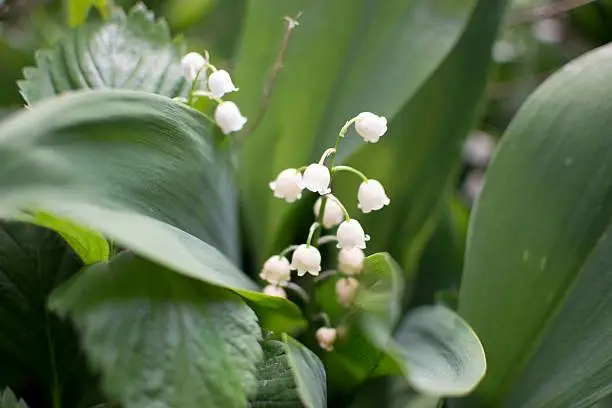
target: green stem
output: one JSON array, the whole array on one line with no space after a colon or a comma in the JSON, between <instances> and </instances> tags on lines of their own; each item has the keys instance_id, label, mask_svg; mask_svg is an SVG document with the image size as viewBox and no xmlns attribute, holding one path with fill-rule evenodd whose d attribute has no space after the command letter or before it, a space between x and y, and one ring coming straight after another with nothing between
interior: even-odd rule
<instances>
[{"instance_id":1,"label":"green stem","mask_svg":"<svg viewBox=\"0 0 612 408\"><path fill-rule=\"evenodd\" d=\"M282 257L289 253L289 252L293 251L298 248L298 245L290 245L281 251L278 255L278 256Z\"/></svg>"},{"instance_id":2,"label":"green stem","mask_svg":"<svg viewBox=\"0 0 612 408\"><path fill-rule=\"evenodd\" d=\"M313 237L316 231L318 231L321 224L318 222L314 222L311 226L309 232L309 233L306 244L308 246L310 246L313 239Z\"/></svg>"},{"instance_id":3,"label":"green stem","mask_svg":"<svg viewBox=\"0 0 612 408\"><path fill-rule=\"evenodd\" d=\"M336 148L329 148L325 150L325 151L322 155L319 161L319 164L324 164L325 159L332 154L335 155L336 151ZM331 170L331 165L330 168Z\"/></svg>"},{"instance_id":4,"label":"green stem","mask_svg":"<svg viewBox=\"0 0 612 408\"><path fill-rule=\"evenodd\" d=\"M340 140L344 137L339 134L336 140L334 148L334 152L329 162L328 167L330 169L334 167L336 157L339 146ZM320 210L319 211L319 215L317 218L317 222L322 225L322 223L328 198L327 196L323 196L321 202ZM318 240L321 232L316 232L313 236L313 245L316 246L318 245Z\"/></svg>"},{"instance_id":5,"label":"green stem","mask_svg":"<svg viewBox=\"0 0 612 408\"><path fill-rule=\"evenodd\" d=\"M357 117L354 117L345 123L345 124L340 131L338 137L343 138L351 125L357 121Z\"/></svg>"},{"instance_id":6,"label":"green stem","mask_svg":"<svg viewBox=\"0 0 612 408\"><path fill-rule=\"evenodd\" d=\"M345 219L345 221L349 221L350 219L350 215L345 207L340 201L339 199L331 194L330 194L325 195L330 199L331 199L337 203L341 209L344 215Z\"/></svg>"},{"instance_id":7,"label":"green stem","mask_svg":"<svg viewBox=\"0 0 612 408\"><path fill-rule=\"evenodd\" d=\"M304 289L300 286L292 282L288 282L285 286L285 288L290 290L297 295L306 305L310 303L310 297Z\"/></svg>"},{"instance_id":8,"label":"green stem","mask_svg":"<svg viewBox=\"0 0 612 408\"><path fill-rule=\"evenodd\" d=\"M365 174L354 168L349 166L344 166L340 165L342 166L336 166L331 169L331 173L340 172L344 171L345 172L349 172L358 175L363 181L367 182L369 180L368 179L365 175Z\"/></svg>"}]
</instances>

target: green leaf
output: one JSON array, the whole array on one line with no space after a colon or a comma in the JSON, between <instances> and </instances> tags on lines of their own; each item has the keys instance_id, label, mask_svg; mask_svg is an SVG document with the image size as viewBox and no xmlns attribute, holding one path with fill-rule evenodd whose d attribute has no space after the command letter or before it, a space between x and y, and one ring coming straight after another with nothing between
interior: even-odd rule
<instances>
[{"instance_id":1,"label":"green leaf","mask_svg":"<svg viewBox=\"0 0 612 408\"><path fill-rule=\"evenodd\" d=\"M303 12L299 27L295 29L265 117L255 132L246 139L242 150L239 180L249 232L254 243L259 243L257 258L261 259L275 249L275 239L292 207L272 196L266 186L283 168L301 166L319 158L325 147L333 146L337 134L345 121L365 110L381 114L393 119L420 90L456 45L467 26L476 4L477 0L412 0L361 1L347 0L273 0L263 7L257 2L249 2L243 37L234 77L241 91L236 97L245 115L255 122L260 108L261 92L277 54L283 37L282 16L293 16L299 11ZM487 10L493 29L483 31L486 45L477 47L478 51L488 53L498 21L498 11L495 6ZM475 94L474 99L479 99L479 89L484 87L486 71L479 66L475 70L478 77L477 86L462 88L456 95ZM341 162L361 143L359 138L350 135L342 144L339 155ZM399 140L407 139L403 121L390 128L389 136ZM463 80L456 74L472 75L456 65L453 69L454 86ZM446 98L439 101L456 101L448 96L449 86L440 84ZM450 120L445 130L453 129L455 122ZM502 1L480 0L482 4L490 2L496 5ZM447 136L443 141L445 146L453 145ZM463 109L469 110L471 121L472 103ZM417 136L424 137L429 133L422 131ZM414 104L410 109L415 112L418 105Z\"/></svg>"},{"instance_id":2,"label":"green leaf","mask_svg":"<svg viewBox=\"0 0 612 408\"><path fill-rule=\"evenodd\" d=\"M196 111L162 96L125 90L99 90L78 93L38 104L36 108L22 113L0 124L0 214L10 218L23 219L23 210L34 214L44 212L101 234L142 256L188 276L211 284L236 290L250 301L260 315L285 313L285 318L278 321L285 326L269 328L283 331L302 326L304 322L297 306L283 299L269 297L257 292L258 287L220 253L237 260L239 256L235 199L227 156L214 147L207 120Z\"/></svg>"},{"instance_id":3,"label":"green leaf","mask_svg":"<svg viewBox=\"0 0 612 408\"><path fill-rule=\"evenodd\" d=\"M0 393L0 408L28 408L28 405L22 400L17 398L11 389L6 389Z\"/></svg>"},{"instance_id":4,"label":"green leaf","mask_svg":"<svg viewBox=\"0 0 612 408\"><path fill-rule=\"evenodd\" d=\"M611 304L612 276L611 218L612 210L612 147L609 130L612 125L609 103L612 86L612 47L607 46L591 52L566 66L544 83L523 106L507 131L489 169L486 182L470 225L465 267L460 295L460 313L471 323L483 342L489 363L489 373L472 398L458 405L467 406L549 407L554 406L589 407L609 393L612 370L609 361L612 345L607 339L612 335Z\"/></svg>"},{"instance_id":5,"label":"green leaf","mask_svg":"<svg viewBox=\"0 0 612 408\"><path fill-rule=\"evenodd\" d=\"M89 375L77 343L76 334L72 328L46 310L47 295L83 267L77 256L55 232L32 225L11 222L0 224L0 362L0 387L8 386L21 393L23 389L35 390L37 400L50 404L54 399L68 406L77 406L89 386L96 384Z\"/></svg>"},{"instance_id":6,"label":"green leaf","mask_svg":"<svg viewBox=\"0 0 612 408\"><path fill-rule=\"evenodd\" d=\"M255 390L255 366L262 356L260 344L261 333L255 315L240 298L230 292L200 283L124 251L111 261L91 266L52 294L49 307L63 316L70 316L81 334L83 345L93 366L101 372L103 387L110 396L126 408L146 408L157 405L189 408L214 407L244 407L249 393Z\"/></svg>"},{"instance_id":7,"label":"green leaf","mask_svg":"<svg viewBox=\"0 0 612 408\"><path fill-rule=\"evenodd\" d=\"M114 8L108 20L93 18L80 27L71 30L50 49L38 51L36 55L36 66L24 69L25 79L19 82L19 87L24 98L29 105L50 97L81 89L117 88L137 90L160 94L171 97L182 95L186 89L186 83L180 67L180 60L184 52L184 44L180 41L173 41L167 25L164 21L155 21L153 15L140 3L126 15L120 8Z\"/></svg>"},{"instance_id":8,"label":"green leaf","mask_svg":"<svg viewBox=\"0 0 612 408\"><path fill-rule=\"evenodd\" d=\"M327 407L326 373L322 363L316 355L306 347L293 338L284 333L282 337L288 362L292 372L299 396L305 408L323 408Z\"/></svg>"},{"instance_id":9,"label":"green leaf","mask_svg":"<svg viewBox=\"0 0 612 408\"><path fill-rule=\"evenodd\" d=\"M263 343L264 359L258 366L257 379L258 386L256 395L250 402L250 408L293 408L297 407L316 408L323 408L327 406L326 397L326 376L324 368L318 357L307 348L295 340L285 335L282 342L275 340L268 340Z\"/></svg>"},{"instance_id":10,"label":"green leaf","mask_svg":"<svg viewBox=\"0 0 612 408\"><path fill-rule=\"evenodd\" d=\"M106 17L108 14L108 7L107 0L64 0L67 9L68 19L68 25L71 27L76 27L82 24L87 18L89 12L92 7L96 7L99 11L102 14Z\"/></svg>"}]
</instances>

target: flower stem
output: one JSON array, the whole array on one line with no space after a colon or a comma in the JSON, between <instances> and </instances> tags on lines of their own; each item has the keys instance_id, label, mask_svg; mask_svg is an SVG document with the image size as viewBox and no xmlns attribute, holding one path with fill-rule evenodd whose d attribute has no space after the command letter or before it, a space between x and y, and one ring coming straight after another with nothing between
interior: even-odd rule
<instances>
[{"instance_id":1,"label":"flower stem","mask_svg":"<svg viewBox=\"0 0 612 408\"><path fill-rule=\"evenodd\" d=\"M339 138L343 138L351 125L357 121L357 117L354 117L345 123L345 124L341 129L338 136Z\"/></svg>"},{"instance_id":2,"label":"flower stem","mask_svg":"<svg viewBox=\"0 0 612 408\"><path fill-rule=\"evenodd\" d=\"M319 313L312 319L315 321L319 320L319 321L323 322L324 326L327 327L332 327L331 322L328 315L326 313L322 312L320 313Z\"/></svg>"},{"instance_id":3,"label":"flower stem","mask_svg":"<svg viewBox=\"0 0 612 408\"><path fill-rule=\"evenodd\" d=\"M336 151L336 148L329 148L325 150L325 151L322 155L319 161L319 164L323 164L327 157L333 154L335 155ZM331 169L331 166L330 167Z\"/></svg>"},{"instance_id":4,"label":"flower stem","mask_svg":"<svg viewBox=\"0 0 612 408\"><path fill-rule=\"evenodd\" d=\"M331 194L327 194L326 196L336 202L340 207L343 212L345 219L345 221L349 221L350 219L350 215L347 210L337 197Z\"/></svg>"},{"instance_id":5,"label":"flower stem","mask_svg":"<svg viewBox=\"0 0 612 408\"><path fill-rule=\"evenodd\" d=\"M321 283L322 282L338 274L338 271L334 270L327 270L318 275L314 280L315 284Z\"/></svg>"},{"instance_id":6,"label":"flower stem","mask_svg":"<svg viewBox=\"0 0 612 408\"><path fill-rule=\"evenodd\" d=\"M334 149L333 147L334 152L329 162L328 167L330 169L334 167L334 165L338 150L340 141L343 137L339 134L335 143ZM323 219L328 198L327 196L323 196L321 202L319 214L316 221L320 224L322 224ZM315 233L313 237L313 245L318 246L319 233Z\"/></svg>"},{"instance_id":7,"label":"flower stem","mask_svg":"<svg viewBox=\"0 0 612 408\"><path fill-rule=\"evenodd\" d=\"M283 257L284 256L290 252L293 251L298 248L298 245L290 245L281 251L278 255L279 257Z\"/></svg>"},{"instance_id":8,"label":"flower stem","mask_svg":"<svg viewBox=\"0 0 612 408\"><path fill-rule=\"evenodd\" d=\"M319 228L321 224L317 223L319 222L314 222L311 226L309 232L307 240L306 245L310 246L313 239L313 237L316 231L318 231Z\"/></svg>"},{"instance_id":9,"label":"flower stem","mask_svg":"<svg viewBox=\"0 0 612 408\"><path fill-rule=\"evenodd\" d=\"M344 171L345 172L350 172L355 174L362 178L363 181L367 182L368 180L367 176L358 170L354 168L349 166L345 166L341 165L342 166L336 166L331 169L331 173L340 172Z\"/></svg>"},{"instance_id":10,"label":"flower stem","mask_svg":"<svg viewBox=\"0 0 612 408\"><path fill-rule=\"evenodd\" d=\"M310 302L310 297L304 289L300 286L292 282L288 282L285 286L285 288L289 289L297 295L304 303L305 304L309 304Z\"/></svg>"},{"instance_id":11,"label":"flower stem","mask_svg":"<svg viewBox=\"0 0 612 408\"><path fill-rule=\"evenodd\" d=\"M337 242L337 237L334 235L327 235L319 238L318 243L318 245L323 245L328 243Z\"/></svg>"}]
</instances>

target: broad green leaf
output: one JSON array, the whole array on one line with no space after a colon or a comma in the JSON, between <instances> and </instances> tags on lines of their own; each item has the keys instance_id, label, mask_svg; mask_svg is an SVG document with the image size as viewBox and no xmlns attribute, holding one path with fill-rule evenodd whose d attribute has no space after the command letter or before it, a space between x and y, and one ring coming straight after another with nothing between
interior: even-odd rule
<instances>
[{"instance_id":1,"label":"broad green leaf","mask_svg":"<svg viewBox=\"0 0 612 408\"><path fill-rule=\"evenodd\" d=\"M388 408L439 408L441 403L439 398L426 395L422 395L413 390L406 382L403 378L393 378L389 380L390 385L387 393L387 397L389 401L389 404Z\"/></svg>"},{"instance_id":2,"label":"broad green leaf","mask_svg":"<svg viewBox=\"0 0 612 408\"><path fill-rule=\"evenodd\" d=\"M256 130L246 138L241 154L239 182L244 198L243 207L252 241L258 244L256 256L260 260L275 249L275 239L292 207L272 196L267 185L283 168L298 167L318 158L326 147L333 146L337 134L345 121L364 110L378 113L393 119L422 87L454 47L464 31L478 0L357 0L267 0L264 5L257 1L248 1L246 20L235 73L236 82L242 90L235 96L242 109L252 122L257 121L262 91L281 45L283 34L282 16L295 16L299 10L303 12L299 26L295 30L265 116ZM361 143L359 138L351 135L342 144L338 159L343 160ZM408 133L402 131L399 121L394 131L396 140L406 139ZM484 31L485 41L490 44L492 33ZM484 86L484 74L479 74L479 85ZM456 72L455 67L453 80L461 81ZM495 13L491 19L496 27L497 18ZM476 89L468 87L467 94L474 93ZM448 98L448 87L443 87Z\"/></svg>"},{"instance_id":3,"label":"broad green leaf","mask_svg":"<svg viewBox=\"0 0 612 408\"><path fill-rule=\"evenodd\" d=\"M230 292L195 281L124 251L107 263L102 263L91 266L54 292L50 300L50 307L61 315L70 317L80 332L83 346L93 367L101 372L103 386L109 396L126 408L148 408L152 406L174 406L186 408L217 407L221 408L244 407L249 393L255 390L255 365L263 357L260 345L261 333L255 314L240 298Z\"/></svg>"},{"instance_id":4,"label":"broad green leaf","mask_svg":"<svg viewBox=\"0 0 612 408\"><path fill-rule=\"evenodd\" d=\"M282 337L288 362L290 367L299 396L305 408L323 408L327 407L327 398L326 373L322 363L319 359L313 352L293 338L284 333Z\"/></svg>"},{"instance_id":5,"label":"broad green leaf","mask_svg":"<svg viewBox=\"0 0 612 408\"><path fill-rule=\"evenodd\" d=\"M238 254L235 197L231 182L229 165L224 154L214 147L206 119L196 111L162 96L123 90L98 90L78 93L38 104L36 108L17 115L0 125L0 211L5 217L23 218L22 210L33 214L44 212L101 234L142 256L188 276L211 284L236 290L251 301L265 323L268 314L285 317L273 329L282 331L301 326L304 322L297 306L285 300L256 293L258 287L220 253L237 260Z\"/></svg>"},{"instance_id":6,"label":"broad green leaf","mask_svg":"<svg viewBox=\"0 0 612 408\"><path fill-rule=\"evenodd\" d=\"M71 27L75 27L81 25L86 19L90 8L95 6L105 17L108 13L108 4L107 0L64 0L67 9L68 21L68 25Z\"/></svg>"},{"instance_id":7,"label":"broad green leaf","mask_svg":"<svg viewBox=\"0 0 612 408\"><path fill-rule=\"evenodd\" d=\"M47 296L52 290L75 274L83 266L78 257L57 234L47 229L22 223L2 222L0 228L0 388L9 386L18 393L35 390L38 400L51 406L53 400L66 406L77 406L89 386L97 384L87 372L84 359L79 349L75 331L67 324L60 321L46 309ZM8 394L4 394L5 403L7 403Z\"/></svg>"},{"instance_id":8,"label":"broad green leaf","mask_svg":"<svg viewBox=\"0 0 612 408\"><path fill-rule=\"evenodd\" d=\"M612 288L611 246L612 183L612 153L610 95L612 91L612 47L607 46L594 51L569 64L548 80L529 98L510 125L494 158L470 226L464 273L461 287L459 311L472 325L482 340L489 362L489 372L470 400L460 402L461 406L545 407L555 406L588 407L611 392L612 367L609 363L612 329L610 292Z\"/></svg>"},{"instance_id":9,"label":"broad green leaf","mask_svg":"<svg viewBox=\"0 0 612 408\"><path fill-rule=\"evenodd\" d=\"M25 68L24 75L25 79L19 82L21 94L29 105L45 99L71 91L82 89L115 88L138 90L174 97L183 94L187 86L180 67L180 60L184 52L184 44L180 41L173 41L166 23L162 21L155 21L153 15L140 3L126 15L120 8L114 8L108 20L94 18L77 28L72 29L51 48L38 51L36 55L36 67Z\"/></svg>"},{"instance_id":10,"label":"broad green leaf","mask_svg":"<svg viewBox=\"0 0 612 408\"><path fill-rule=\"evenodd\" d=\"M22 399L18 399L15 395L11 390L7 388L0 393L0 408L28 408L28 406Z\"/></svg>"}]
</instances>

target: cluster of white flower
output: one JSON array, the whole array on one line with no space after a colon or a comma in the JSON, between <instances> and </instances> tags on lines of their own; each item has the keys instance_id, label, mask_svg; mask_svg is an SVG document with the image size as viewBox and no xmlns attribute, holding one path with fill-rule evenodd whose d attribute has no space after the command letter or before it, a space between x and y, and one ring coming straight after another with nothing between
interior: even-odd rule
<instances>
[{"instance_id":1,"label":"cluster of white flower","mask_svg":"<svg viewBox=\"0 0 612 408\"><path fill-rule=\"evenodd\" d=\"M223 101L221 98L226 94L240 90L234 84L228 72L224 70L218 70L210 63L208 53L203 56L196 52L190 52L182 58L181 64L185 77L192 82L191 96L206 96L218 102L214 115L215 120L225 135L227 134L241 130L247 122L247 118L242 115L238 107L234 102L228 101ZM209 69L212 72L208 74Z\"/></svg>"},{"instance_id":2,"label":"cluster of white flower","mask_svg":"<svg viewBox=\"0 0 612 408\"><path fill-rule=\"evenodd\" d=\"M368 178L357 169L347 166L334 166L336 148L329 148L324 152L319 161L302 167L285 169L269 185L275 197L282 199L291 204L301 198L304 189L321 195L314 204L314 214L317 219L311 226L306 244L293 245L268 259L264 264L259 277L269 284L262 291L271 296L287 297L284 288L290 287L291 270L296 270L299 277L308 274L318 277L321 272L321 253L317 247L325 242L336 242L339 249L337 272L341 273L341 278L337 280L335 289L338 302L345 307L351 307L360 286L358 275L362 272L364 265L366 243L370 238L365 232L358 220L351 218L346 208L332 192L331 184L333 174L343 171L354 173L362 179L357 193L358 207L363 213L379 210L391 202L380 181ZM376 143L387 131L387 118L368 112L362 112L344 125L339 133L336 146L353 124L358 135L369 143ZM338 335L337 330L328 324L316 330L316 338L321 348L331 351ZM337 227L335 234L312 240L318 228L332 229ZM285 255L293 251L291 262ZM329 157L328 165L324 164Z\"/></svg>"}]
</instances>

